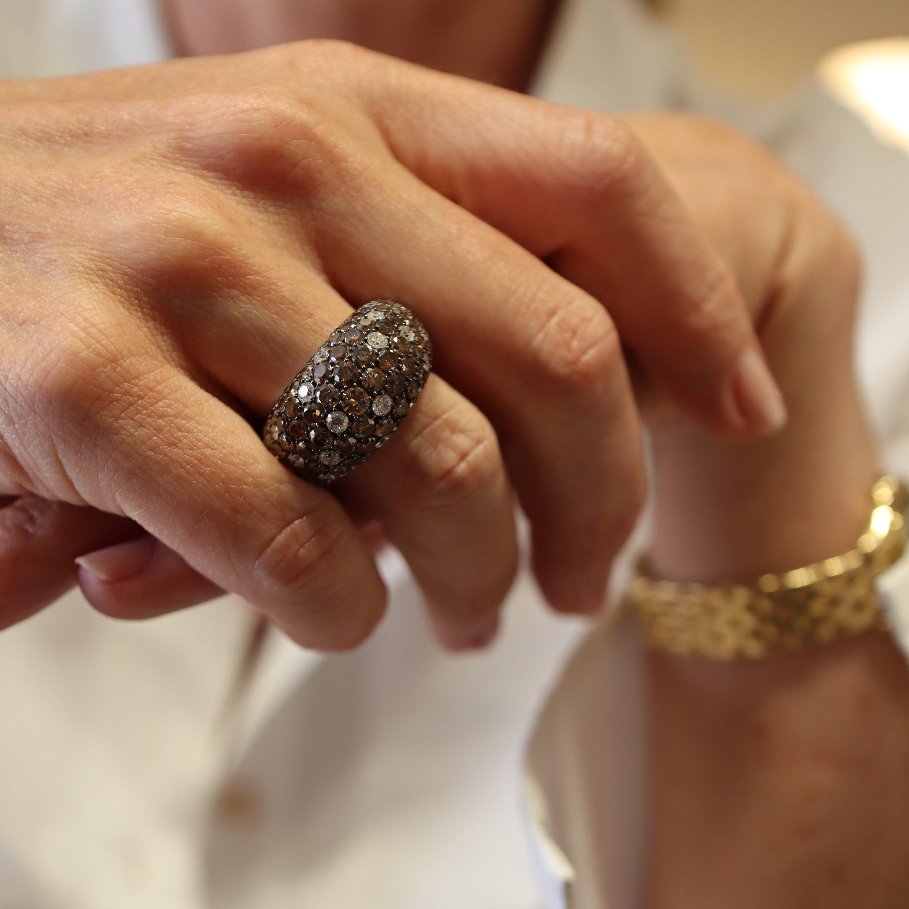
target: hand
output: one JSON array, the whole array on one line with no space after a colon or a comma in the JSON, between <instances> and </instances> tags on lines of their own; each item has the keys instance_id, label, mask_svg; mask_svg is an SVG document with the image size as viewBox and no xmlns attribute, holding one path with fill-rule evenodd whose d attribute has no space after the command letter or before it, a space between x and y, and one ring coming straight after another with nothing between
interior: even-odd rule
<instances>
[{"instance_id":1,"label":"hand","mask_svg":"<svg viewBox=\"0 0 909 909\"><path fill-rule=\"evenodd\" d=\"M634 520L642 495L639 435L621 344L631 351L643 374L706 427L743 437L775 428L783 414L732 278L631 132L619 123L408 66L346 45L305 43L234 57L190 60L63 80L13 83L0 87L2 325L0 494L24 497L7 509L0 568L2 624L28 616L72 580L72 556L133 536L131 543L88 559L77 579L89 601L111 615L139 618L236 591L305 646L353 647L373 629L384 608L383 586L346 510L379 523L407 559L426 596L441 640L457 648L488 638L515 567L512 489L532 521L535 570L548 600L559 610L590 611L600 603L611 560ZM393 442L330 494L294 478L267 453L254 428L293 374L356 302L379 296L397 297L417 310L434 338L437 368L412 415Z\"/></svg>"},{"instance_id":2,"label":"hand","mask_svg":"<svg viewBox=\"0 0 909 909\"><path fill-rule=\"evenodd\" d=\"M650 909L762 909L769 906L869 907L887 909L903 907L909 887L909 669L891 637L874 632L802 655L730 664L652 653L647 657L652 782L648 853ZM774 438L751 443L726 443L704 433L684 417L663 419L654 430L656 524L651 556L657 571L666 577L711 582L797 567L853 548L869 513L868 492L881 464L862 408L852 361L859 265L854 243L834 216L763 149L725 127L692 118L647 118L632 124L651 149L659 149L666 172L737 277L790 410L789 425Z\"/></svg>"}]
</instances>

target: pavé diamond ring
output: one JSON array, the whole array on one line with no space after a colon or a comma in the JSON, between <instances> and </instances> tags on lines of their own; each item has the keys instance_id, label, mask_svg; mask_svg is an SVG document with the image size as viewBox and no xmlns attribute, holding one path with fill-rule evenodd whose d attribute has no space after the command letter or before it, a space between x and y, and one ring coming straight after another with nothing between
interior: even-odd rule
<instances>
[{"instance_id":1,"label":"pav\u00e9 diamond ring","mask_svg":"<svg viewBox=\"0 0 909 909\"><path fill-rule=\"evenodd\" d=\"M265 424L263 436L267 448L283 463L304 479L325 486L348 473L384 444L405 417L424 386L431 368L431 344L425 328L408 308L390 300L373 300L354 312L329 337L279 397Z\"/></svg>"}]
</instances>

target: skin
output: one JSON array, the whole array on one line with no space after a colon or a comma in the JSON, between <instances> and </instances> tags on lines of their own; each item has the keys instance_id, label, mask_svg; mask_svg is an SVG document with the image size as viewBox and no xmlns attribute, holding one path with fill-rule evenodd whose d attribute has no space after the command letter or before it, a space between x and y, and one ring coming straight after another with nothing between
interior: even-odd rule
<instances>
[{"instance_id":1,"label":"skin","mask_svg":"<svg viewBox=\"0 0 909 909\"><path fill-rule=\"evenodd\" d=\"M650 755L651 776L648 908L657 909L799 907L896 909L905 905L909 873L909 667L890 635L874 632L802 655L734 665L650 653L646 667L651 706ZM689 118L663 118L634 124L644 142L663 150L662 165L736 274L791 412L788 427L772 438L748 444L719 441L685 419L665 421L652 431L656 517L650 556L656 571L667 578L712 582L798 567L853 548L868 519L870 486L881 466L851 366L860 271L855 246L836 219L764 151L727 128ZM747 220L754 233L775 241L743 244L734 226Z\"/></svg>"},{"instance_id":2,"label":"skin","mask_svg":"<svg viewBox=\"0 0 909 909\"><path fill-rule=\"evenodd\" d=\"M1 600L5 624L22 618L52 599L72 578L72 545L53 555L61 524L69 534L85 505L114 516L92 532L139 537L117 567L94 558L79 568L78 580L90 602L112 616L143 617L200 601L223 589L238 592L302 645L324 649L355 647L373 630L384 609L384 589L352 519L378 522L406 557L427 598L439 638L455 649L487 639L516 567L512 498L518 496L533 525L534 569L555 609L585 612L600 606L611 560L632 525L643 497L639 422L622 348L633 351L643 376L712 430L742 437L768 431L774 420L739 365L760 348L731 275L631 130L614 119L566 109L390 60L344 44L305 42L227 58L203 58L63 80L0 85L6 117L0 141L7 166L0 180L5 292L0 300L5 384L0 395L0 493L27 498L35 533L11 520ZM253 430L287 382L356 302L384 294L411 303L435 340L437 370L397 438L330 493L301 482L273 460ZM36 498L58 503L38 522Z\"/></svg>"},{"instance_id":3,"label":"skin","mask_svg":"<svg viewBox=\"0 0 909 909\"><path fill-rule=\"evenodd\" d=\"M231 407L261 413L347 306L389 281L412 295L443 350L439 375L398 439L338 492L348 514L381 522L401 547L434 603L435 624L449 647L487 641L495 606L510 578L514 545L505 505L514 488L535 521L536 571L557 608L585 608L598 597L609 561L642 495L630 377L655 431L657 523L652 556L665 575L709 580L800 564L854 545L876 459L849 369L857 265L852 243L836 220L759 148L713 123L657 117L617 121L560 111L402 68L337 45L312 45L222 63L15 88L18 119L3 137L13 163L21 136L55 154L55 172L23 164L6 183L12 213L2 249L20 297L34 301L34 314L7 305L4 348L47 352L3 374L38 377L6 390L4 491L21 496L0 513L6 622L30 614L71 581L71 557L148 530L118 552L127 576L107 579L82 569L78 581L98 608L128 618L194 603L222 587L241 590L298 640L318 646L351 646L370 631L382 596L350 520L329 500L275 469ZM650 903L651 907L902 906L905 893L909 691L904 663L885 636L870 635L806 657L733 667L651 655L648 666L653 708ZM423 59L431 3L408 8L409 37L361 33L358 3L311 4L305 31L276 14L304 8L257 4L257 44L301 34L348 37L444 68L520 88L544 13L539 8L521 21L524 37L501 56L464 45L450 58ZM794 418L773 441L730 444L768 427L729 378L748 338L741 319L746 310L784 387ZM244 3L232 3L221 34L205 33L189 14L205 5L173 2L171 12L184 51L236 50ZM499 400L470 375L483 364L463 354L484 335L512 340L489 348L522 381ZM73 173L63 220L36 188L53 173ZM587 452L580 485L557 471L564 450ZM97 173L59 154L72 147L102 152ZM137 336L141 375L123 375L121 350ZM533 341L541 332L571 352L555 364ZM337 192L341 165L357 178L355 201ZM405 508L375 491L405 487L416 474ZM515 388L535 390L534 413L521 410ZM655 160L688 206L682 209L652 167ZM75 297L96 317L70 326ZM537 439L529 426L545 412L551 437ZM150 443L142 457L126 458L138 433ZM545 256L577 289L538 265L533 256ZM129 113L140 108L153 124L138 132ZM47 102L56 94L55 129L46 128ZM634 356L626 372L614 329ZM200 399L214 415L205 422L192 413ZM53 239L35 229L55 215ZM443 567L432 556L443 545L451 555ZM381 212L382 231L370 226L369 210ZM173 146L189 130L195 147ZM301 143L310 154L283 161ZM430 216L413 218L399 200ZM165 402L136 418L148 400ZM421 254L396 258L395 245Z\"/></svg>"}]
</instances>

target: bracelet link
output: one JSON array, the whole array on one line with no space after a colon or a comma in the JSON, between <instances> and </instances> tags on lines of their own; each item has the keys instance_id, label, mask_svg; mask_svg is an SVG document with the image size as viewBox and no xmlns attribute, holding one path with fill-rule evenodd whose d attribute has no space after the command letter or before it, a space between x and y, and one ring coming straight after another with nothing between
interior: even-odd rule
<instances>
[{"instance_id":1,"label":"bracelet link","mask_svg":"<svg viewBox=\"0 0 909 909\"><path fill-rule=\"evenodd\" d=\"M678 654L695 655L722 660L763 658L780 653L793 653L873 629L888 629L888 622L874 581L903 555L908 538L904 514L909 497L905 486L892 476L883 476L872 487L872 509L868 527L850 552L780 574L766 574L751 582L708 585L660 580L647 575L642 561L625 595L625 603L635 609L650 647Z\"/></svg>"}]
</instances>

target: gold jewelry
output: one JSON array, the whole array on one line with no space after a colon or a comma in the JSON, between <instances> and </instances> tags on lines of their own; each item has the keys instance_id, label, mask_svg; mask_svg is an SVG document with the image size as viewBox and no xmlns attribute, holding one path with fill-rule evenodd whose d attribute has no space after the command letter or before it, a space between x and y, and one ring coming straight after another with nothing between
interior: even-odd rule
<instances>
[{"instance_id":1,"label":"gold jewelry","mask_svg":"<svg viewBox=\"0 0 909 909\"><path fill-rule=\"evenodd\" d=\"M752 582L709 585L658 580L645 575L642 563L626 594L625 602L635 608L650 647L679 654L696 655L715 659L760 658L780 653L796 652L872 629L888 629L887 620L874 582L877 577L903 555L908 538L903 514L909 501L906 487L891 476L884 476L872 486L872 510L869 525L851 552L781 574L766 574Z\"/></svg>"}]
</instances>

